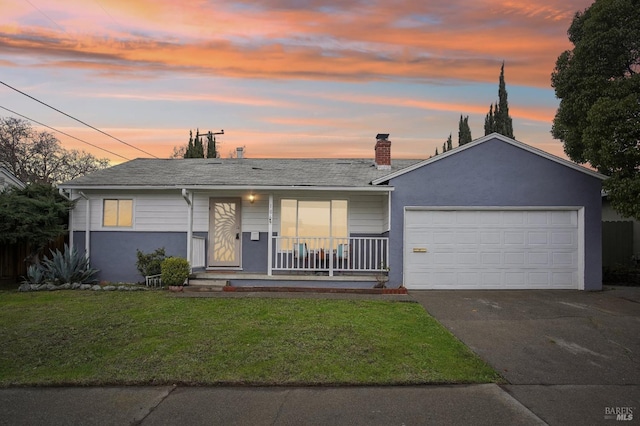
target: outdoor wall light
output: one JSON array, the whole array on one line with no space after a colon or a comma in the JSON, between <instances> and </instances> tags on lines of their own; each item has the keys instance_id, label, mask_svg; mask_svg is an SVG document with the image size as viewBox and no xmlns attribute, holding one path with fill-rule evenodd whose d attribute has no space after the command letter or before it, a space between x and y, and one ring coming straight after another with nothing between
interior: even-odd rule
<instances>
[{"instance_id":1,"label":"outdoor wall light","mask_svg":"<svg viewBox=\"0 0 640 426\"><path fill-rule=\"evenodd\" d=\"M252 192L249 196L249 202L253 204L255 200L255 196Z\"/></svg>"}]
</instances>

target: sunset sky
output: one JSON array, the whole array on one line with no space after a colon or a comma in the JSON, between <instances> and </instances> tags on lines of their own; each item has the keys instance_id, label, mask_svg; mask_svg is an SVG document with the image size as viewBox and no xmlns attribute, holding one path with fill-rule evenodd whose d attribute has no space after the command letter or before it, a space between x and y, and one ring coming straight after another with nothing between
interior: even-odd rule
<instances>
[{"instance_id":1,"label":"sunset sky","mask_svg":"<svg viewBox=\"0 0 640 426\"><path fill-rule=\"evenodd\" d=\"M248 157L372 157L376 133L391 133L393 158L428 158L452 133L455 147L460 114L468 115L473 138L484 136L483 123L490 104L496 101L501 62L505 61L505 74L516 139L563 157L562 145L549 134L558 101L549 81L558 54L571 47L566 32L576 11L588 8L592 0L563 0L395 1L391 0L326 2L319 0L180 1L176 0L0 0L0 81L18 89L158 157L168 158L175 146L187 144L190 129L226 131L218 140L223 158L238 146L245 146ZM130 159L148 156L86 127L10 89L0 85L0 105ZM66 149L82 149L117 163L123 159L57 134ZM0 116L15 116L1 108Z\"/></svg>"}]
</instances>

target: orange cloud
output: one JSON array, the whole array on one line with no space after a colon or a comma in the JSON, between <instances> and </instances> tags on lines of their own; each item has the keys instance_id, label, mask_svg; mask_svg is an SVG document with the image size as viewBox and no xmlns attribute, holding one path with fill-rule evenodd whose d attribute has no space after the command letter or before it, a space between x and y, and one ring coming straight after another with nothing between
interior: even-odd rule
<instances>
[{"instance_id":1,"label":"orange cloud","mask_svg":"<svg viewBox=\"0 0 640 426\"><path fill-rule=\"evenodd\" d=\"M240 14L234 3L216 4L209 7L188 2L137 0L109 2L109 15L104 15L96 6L81 5L95 20L99 17L111 27L135 28L136 35L105 30L98 34L93 23L78 13L62 21L62 25L74 29L66 34L41 28L6 25L1 27L0 46L40 59L43 65L93 69L104 75L140 75L149 77L158 72L185 72L243 78L252 78L360 81L365 80L404 79L425 81L438 80L494 81L499 61L508 60L511 83L547 87L556 56L569 46L565 32L576 5L550 1L533 5L512 1L484 1L478 3L448 6L410 3L388 4L384 2L361 4L345 2L335 14L323 12L321 8L295 9L295 4L278 1L245 2ZM412 19L409 26L401 23Z\"/></svg>"}]
</instances>

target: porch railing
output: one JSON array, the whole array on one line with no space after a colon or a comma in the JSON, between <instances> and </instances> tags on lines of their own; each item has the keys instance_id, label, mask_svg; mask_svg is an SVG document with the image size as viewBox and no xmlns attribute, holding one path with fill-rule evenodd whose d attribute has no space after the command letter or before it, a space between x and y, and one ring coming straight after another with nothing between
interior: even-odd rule
<instances>
[{"instance_id":1,"label":"porch railing","mask_svg":"<svg viewBox=\"0 0 640 426\"><path fill-rule=\"evenodd\" d=\"M389 261L388 238L382 237L349 237L341 238L319 237L293 237L273 236L273 242L272 271L310 271L329 272L329 276L336 272L383 272L388 271Z\"/></svg>"}]
</instances>

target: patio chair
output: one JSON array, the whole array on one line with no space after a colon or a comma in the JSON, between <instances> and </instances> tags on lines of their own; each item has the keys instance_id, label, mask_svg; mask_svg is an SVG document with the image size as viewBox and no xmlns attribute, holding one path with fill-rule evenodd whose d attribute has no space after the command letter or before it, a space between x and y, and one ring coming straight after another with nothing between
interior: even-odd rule
<instances>
[{"instance_id":1,"label":"patio chair","mask_svg":"<svg viewBox=\"0 0 640 426\"><path fill-rule=\"evenodd\" d=\"M337 244L335 252L335 257L336 261L335 263L336 267L341 268L348 268L349 252L349 244Z\"/></svg>"},{"instance_id":2,"label":"patio chair","mask_svg":"<svg viewBox=\"0 0 640 426\"><path fill-rule=\"evenodd\" d=\"M309 253L308 248L306 243L294 243L293 247L294 267L298 267L305 266L305 264L308 259Z\"/></svg>"}]
</instances>

